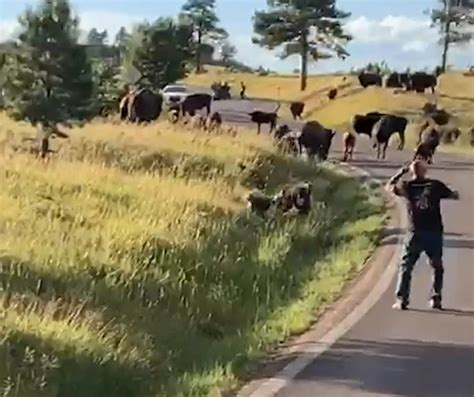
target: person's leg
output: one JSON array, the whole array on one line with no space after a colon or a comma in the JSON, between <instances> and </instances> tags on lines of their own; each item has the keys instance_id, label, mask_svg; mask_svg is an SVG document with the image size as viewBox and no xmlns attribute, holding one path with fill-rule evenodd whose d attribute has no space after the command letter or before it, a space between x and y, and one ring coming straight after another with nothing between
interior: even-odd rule
<instances>
[{"instance_id":1,"label":"person's leg","mask_svg":"<svg viewBox=\"0 0 474 397\"><path fill-rule=\"evenodd\" d=\"M409 304L410 289L412 273L415 265L421 253L422 248L421 248L419 240L415 233L408 233L405 239L404 250L399 268L398 280L396 290L396 298L405 305Z\"/></svg>"},{"instance_id":2,"label":"person's leg","mask_svg":"<svg viewBox=\"0 0 474 397\"><path fill-rule=\"evenodd\" d=\"M442 291L444 275L444 269L442 260L443 248L443 238L442 233L436 233L430 232L424 234L423 241L423 247L428 257L428 261L433 270L431 294L432 305L441 308Z\"/></svg>"}]
</instances>

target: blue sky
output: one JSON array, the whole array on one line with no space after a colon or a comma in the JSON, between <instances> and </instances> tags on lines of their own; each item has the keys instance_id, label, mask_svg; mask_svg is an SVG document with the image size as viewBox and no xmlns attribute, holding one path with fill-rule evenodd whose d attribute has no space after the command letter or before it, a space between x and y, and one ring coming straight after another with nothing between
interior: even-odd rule
<instances>
[{"instance_id":1,"label":"blue sky","mask_svg":"<svg viewBox=\"0 0 474 397\"><path fill-rule=\"evenodd\" d=\"M353 35L354 39L348 47L351 56L344 61L336 60L321 61L310 68L312 72L327 72L343 70L364 65L371 61L386 61L393 67L401 69L406 67L417 68L432 67L439 61L441 49L437 42L437 32L430 27L428 18L424 11L436 6L439 0L337 0L338 7L352 13L345 26L346 30ZM122 26L128 27L143 20L153 20L161 16L172 16L178 12L184 0L72 0L73 7L81 19L81 28L88 29L95 26L101 29L107 29L112 36ZM284 72L290 72L300 64L297 56L281 62L274 54L251 43L252 31L251 17L256 9L265 9L266 0L217 0L218 14L221 20L221 25L226 28L230 35L230 40L237 46L239 59L252 66L262 66ZM29 5L33 5L38 2L34 0L0 0L0 41L12 36L16 28L16 17ZM474 64L474 43L453 49L448 62L457 67L464 67Z\"/></svg>"}]
</instances>

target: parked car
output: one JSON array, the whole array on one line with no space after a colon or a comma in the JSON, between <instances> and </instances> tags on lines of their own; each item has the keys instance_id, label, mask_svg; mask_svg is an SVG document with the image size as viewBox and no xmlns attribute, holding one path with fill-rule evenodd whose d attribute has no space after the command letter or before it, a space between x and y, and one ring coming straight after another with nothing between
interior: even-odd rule
<instances>
[{"instance_id":1,"label":"parked car","mask_svg":"<svg viewBox=\"0 0 474 397\"><path fill-rule=\"evenodd\" d=\"M172 84L164 87L161 91L165 104L181 103L190 93L189 89L185 85L179 84Z\"/></svg>"}]
</instances>

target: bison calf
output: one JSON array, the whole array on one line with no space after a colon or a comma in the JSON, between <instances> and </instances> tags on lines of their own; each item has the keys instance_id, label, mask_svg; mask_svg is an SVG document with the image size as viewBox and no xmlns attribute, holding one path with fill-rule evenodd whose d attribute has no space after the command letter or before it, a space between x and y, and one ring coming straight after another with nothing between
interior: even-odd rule
<instances>
[{"instance_id":1,"label":"bison calf","mask_svg":"<svg viewBox=\"0 0 474 397\"><path fill-rule=\"evenodd\" d=\"M312 184L306 181L298 183L293 186L285 188L281 191L274 197L274 201L280 210L285 213L289 211L294 208L300 214L308 214L311 208L311 204Z\"/></svg>"},{"instance_id":2,"label":"bison calf","mask_svg":"<svg viewBox=\"0 0 474 397\"><path fill-rule=\"evenodd\" d=\"M348 159L352 160L353 158L353 153L355 146L356 141L356 137L355 135L350 133L351 132L345 132L343 136L344 149L344 153L343 160L345 163Z\"/></svg>"},{"instance_id":3,"label":"bison calf","mask_svg":"<svg viewBox=\"0 0 474 397\"><path fill-rule=\"evenodd\" d=\"M266 195L258 190L253 190L248 194L246 198L248 207L250 211L258 215L263 216L272 206L275 202L274 198Z\"/></svg>"},{"instance_id":4,"label":"bison calf","mask_svg":"<svg viewBox=\"0 0 474 397\"><path fill-rule=\"evenodd\" d=\"M211 131L216 129L220 129L222 125L222 117L220 113L216 111L212 113L210 117L207 118L205 127L207 131Z\"/></svg>"}]
</instances>

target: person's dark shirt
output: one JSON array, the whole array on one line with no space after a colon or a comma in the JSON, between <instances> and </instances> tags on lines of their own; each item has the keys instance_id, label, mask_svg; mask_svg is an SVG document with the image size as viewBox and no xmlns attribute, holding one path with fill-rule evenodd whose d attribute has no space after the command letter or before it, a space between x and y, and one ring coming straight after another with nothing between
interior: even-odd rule
<instances>
[{"instance_id":1,"label":"person's dark shirt","mask_svg":"<svg viewBox=\"0 0 474 397\"><path fill-rule=\"evenodd\" d=\"M394 191L396 195L405 197L407 201L410 231L424 231L443 232L443 225L440 207L440 200L452 197L454 193L442 181L431 179L416 179L402 182Z\"/></svg>"}]
</instances>

